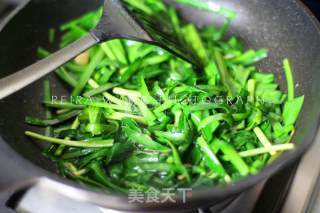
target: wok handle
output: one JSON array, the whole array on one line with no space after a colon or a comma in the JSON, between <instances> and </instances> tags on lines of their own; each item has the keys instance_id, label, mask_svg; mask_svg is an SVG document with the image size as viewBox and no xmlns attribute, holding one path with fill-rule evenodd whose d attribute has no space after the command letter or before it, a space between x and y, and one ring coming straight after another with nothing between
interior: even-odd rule
<instances>
[{"instance_id":1,"label":"wok handle","mask_svg":"<svg viewBox=\"0 0 320 213\"><path fill-rule=\"evenodd\" d=\"M91 34L88 35L78 40L66 47L52 54L46 58L37 62L34 64L4 78L0 79L0 100L10 95L32 83L44 76L75 57L82 52L86 50L99 42L97 38Z\"/></svg>"}]
</instances>

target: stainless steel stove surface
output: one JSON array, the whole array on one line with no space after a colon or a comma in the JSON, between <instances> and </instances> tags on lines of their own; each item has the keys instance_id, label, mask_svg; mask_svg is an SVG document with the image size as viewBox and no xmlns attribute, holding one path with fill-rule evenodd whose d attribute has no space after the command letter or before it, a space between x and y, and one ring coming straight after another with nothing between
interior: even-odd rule
<instances>
[{"instance_id":1,"label":"stainless steel stove surface","mask_svg":"<svg viewBox=\"0 0 320 213\"><path fill-rule=\"evenodd\" d=\"M305 212L316 213L320 212L320 180L319 176L320 168L320 134L319 134L314 145L307 154L303 157L301 161L289 166L280 173L269 179L266 183L262 183L243 193L238 196L206 209L193 210L189 212L213 213L215 212L228 213L275 213L279 212L288 213L303 213ZM75 212L82 213L80 212L114 213L118 211L104 209L94 206L64 199L60 200L63 197L54 195L50 196L40 196L44 193L48 195L48 191L43 192L41 186L34 188L26 193L18 202L14 201L15 207L21 211L27 211L31 209L37 209L40 213L45 203L51 203L52 208L45 207L42 212L53 213ZM25 0L0 0L0 30L11 11L19 6ZM320 20L320 0L302 0L318 18ZM0 207L0 212L15 212L13 211ZM59 212L55 207L59 206ZM44 199L50 197L50 200ZM54 200L55 196L58 199Z\"/></svg>"}]
</instances>

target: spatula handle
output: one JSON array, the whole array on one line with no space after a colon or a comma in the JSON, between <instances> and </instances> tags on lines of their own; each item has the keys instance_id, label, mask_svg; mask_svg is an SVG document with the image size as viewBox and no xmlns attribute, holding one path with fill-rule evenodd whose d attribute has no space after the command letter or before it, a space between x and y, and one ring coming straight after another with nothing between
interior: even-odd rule
<instances>
[{"instance_id":1,"label":"spatula handle","mask_svg":"<svg viewBox=\"0 0 320 213\"><path fill-rule=\"evenodd\" d=\"M44 59L39 61L34 64L4 78L0 79L0 100L6 97L23 88L39 79L67 62L75 57L82 52L95 45L98 41L93 35L89 34L88 35L78 40L66 47L56 52Z\"/></svg>"}]
</instances>

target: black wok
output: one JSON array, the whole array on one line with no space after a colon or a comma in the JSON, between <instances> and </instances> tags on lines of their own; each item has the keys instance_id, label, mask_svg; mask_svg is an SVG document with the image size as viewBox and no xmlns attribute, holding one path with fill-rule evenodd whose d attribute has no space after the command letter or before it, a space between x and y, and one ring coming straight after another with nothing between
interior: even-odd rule
<instances>
[{"instance_id":1,"label":"black wok","mask_svg":"<svg viewBox=\"0 0 320 213\"><path fill-rule=\"evenodd\" d=\"M55 188L66 193L72 192L72 198L120 210L165 210L195 208L213 204L236 195L266 179L287 165L299 159L312 143L318 129L320 98L320 25L299 0L270 0L266 1L254 0L217 0L215 1L238 12L238 16L232 24L229 33L239 36L247 46L255 48L266 47L270 50L270 57L259 64L260 69L277 73L277 79L283 90L287 89L281 63L283 58L288 57L291 61L294 68L297 95L305 94L305 102L304 107L297 123L297 131L293 139L297 146L295 151L283 154L279 159L256 175L227 186L215 186L199 190L193 190L193 194L186 204L179 203L149 204L128 204L127 197L107 192L100 192L94 189L60 178L56 173L55 165L40 154L42 147L26 138L23 133L29 127L24 124L24 116L28 114L42 116L41 104L42 82L39 81L0 102L0 197L9 197L20 190L25 189L42 180L40 177L46 177L63 184ZM69 20L97 7L101 2L92 0L33 0L9 22L0 34L0 78L24 67L36 61L36 52L38 45L53 50L57 50L57 45L49 45L47 37L49 27L56 27ZM207 13L198 11L188 8L180 8L181 14L187 19L201 25L212 22L221 22L220 18ZM58 95L67 95L67 86L61 83L53 74L44 78L52 79L55 83L54 93Z\"/></svg>"}]
</instances>

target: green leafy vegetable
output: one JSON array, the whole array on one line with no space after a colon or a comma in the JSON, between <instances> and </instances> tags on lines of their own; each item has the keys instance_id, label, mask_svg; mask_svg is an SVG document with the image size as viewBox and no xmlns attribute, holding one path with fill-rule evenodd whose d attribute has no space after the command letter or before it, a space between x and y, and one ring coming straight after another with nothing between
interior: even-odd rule
<instances>
[{"instance_id":1,"label":"green leafy vegetable","mask_svg":"<svg viewBox=\"0 0 320 213\"><path fill-rule=\"evenodd\" d=\"M44 151L44 155L55 162L60 174L71 179L100 188L126 193L132 188L136 188L147 191L151 186L157 189L175 187L198 187L206 185L232 182L257 173L283 152L294 149L294 145L291 141L295 131L295 125L304 102L304 96L295 97L295 85L291 66L287 58L283 63L284 71L287 81L287 94L281 91L272 72L262 72L255 63L267 57L268 52L265 48L246 50L237 37L226 38L225 32L236 13L211 1L193 0L175 0L178 2L199 9L213 12L222 16L223 22L220 26L204 26L200 28L181 19L178 12L172 7L159 0L125 0L129 8L149 14L157 22L158 26L171 33L173 38L190 49L189 54L198 58L200 66L196 67L172 55L159 47L133 41L117 39L97 45L56 70L57 76L72 89L68 98L53 93L53 87L47 79L44 83L44 90L42 104L45 109L44 119L31 116L25 118L26 124L45 127L45 135L26 130L25 135L38 141L43 141L51 144ZM62 25L59 33L51 28L48 33L50 43L59 43L63 47L83 36L98 23L102 10L99 9ZM39 46L38 57L47 57L50 53Z\"/></svg>"}]
</instances>

